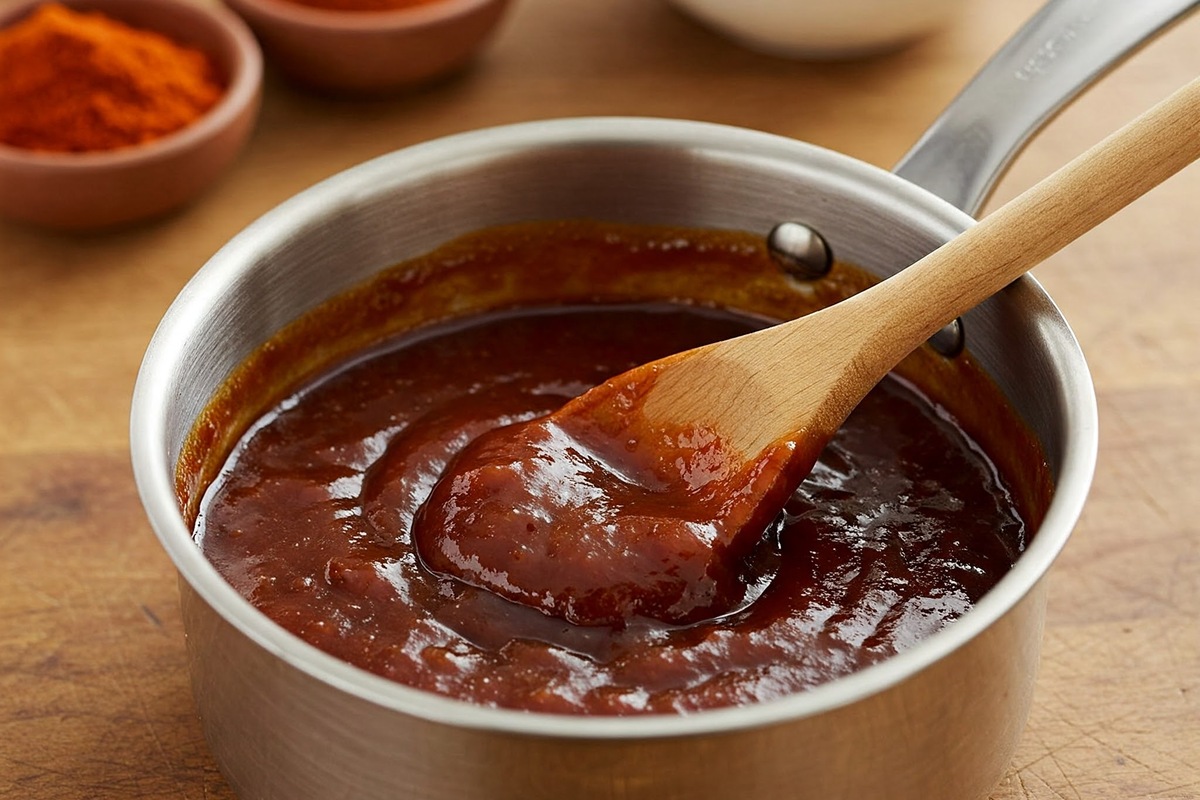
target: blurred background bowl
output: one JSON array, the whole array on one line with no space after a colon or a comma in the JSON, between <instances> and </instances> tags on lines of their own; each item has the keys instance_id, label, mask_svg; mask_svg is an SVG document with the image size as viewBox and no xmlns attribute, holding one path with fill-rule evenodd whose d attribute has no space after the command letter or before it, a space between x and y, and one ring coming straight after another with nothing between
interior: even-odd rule
<instances>
[{"instance_id":1,"label":"blurred background bowl","mask_svg":"<svg viewBox=\"0 0 1200 800\"><path fill-rule=\"evenodd\" d=\"M227 4L245 18L259 38L269 59L291 79L305 86L333 93L376 94L404 89L445 75L465 65L483 46L509 4L509 0L438 0L407 8L384 11L347 11L316 8L285 0L226 0Z\"/></svg>"},{"instance_id":2,"label":"blurred background bowl","mask_svg":"<svg viewBox=\"0 0 1200 800\"><path fill-rule=\"evenodd\" d=\"M97 11L134 27L155 31L210 55L226 81L227 91L214 107L196 121L175 132L143 144L104 151L80 152L46 152L0 145L0 215L52 228L86 230L118 225L158 216L185 204L213 183L237 156L253 130L259 108L263 59L252 34L235 15L224 9L175 0L60 0L61 4L78 11ZM0 29L16 24L44 1L30 0L0 9Z\"/></svg>"},{"instance_id":3,"label":"blurred background bowl","mask_svg":"<svg viewBox=\"0 0 1200 800\"><path fill-rule=\"evenodd\" d=\"M963 4L963 0L668 0L675 6L704 25L750 49L789 58L834 59L866 55L891 49L927 34L946 24Z\"/></svg>"}]
</instances>

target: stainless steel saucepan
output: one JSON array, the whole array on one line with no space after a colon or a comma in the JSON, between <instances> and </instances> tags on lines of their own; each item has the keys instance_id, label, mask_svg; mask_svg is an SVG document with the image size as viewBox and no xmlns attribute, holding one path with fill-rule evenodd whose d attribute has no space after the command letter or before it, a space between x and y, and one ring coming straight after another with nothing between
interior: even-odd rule
<instances>
[{"instance_id":1,"label":"stainless steel saucepan","mask_svg":"<svg viewBox=\"0 0 1200 800\"><path fill-rule=\"evenodd\" d=\"M1054 0L1014 37L891 173L812 145L747 130L692 122L643 119L577 119L523 124L462 134L398 151L342 173L289 200L238 235L203 267L171 306L148 348L135 391L132 414L133 465L148 517L178 570L193 687L205 734L226 776L241 798L293 800L344 798L847 798L980 798L995 786L1011 759L1028 712L1041 641L1047 570L1067 539L1085 500L1096 456L1096 406L1088 369L1066 322L1033 278L1025 277L963 318L966 344L1042 442L1057 487L1044 522L1011 572L965 617L909 651L846 678L777 701L681 716L585 718L481 708L390 682L328 656L276 626L229 586L198 550L177 506L172 475L183 442L199 412L229 372L269 336L310 308L386 268L472 230L517 221L571 217L768 232L780 221L801 219L821 233L838 256L880 275L892 274L965 229L1002 171L1029 136L1096 76L1195 5L1197 0Z\"/></svg>"}]
</instances>

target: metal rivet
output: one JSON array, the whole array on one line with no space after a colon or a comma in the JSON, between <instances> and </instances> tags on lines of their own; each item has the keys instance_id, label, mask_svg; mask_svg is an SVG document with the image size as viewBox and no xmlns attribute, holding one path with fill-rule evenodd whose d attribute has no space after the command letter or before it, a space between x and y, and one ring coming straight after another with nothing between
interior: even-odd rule
<instances>
[{"instance_id":1,"label":"metal rivet","mask_svg":"<svg viewBox=\"0 0 1200 800\"><path fill-rule=\"evenodd\" d=\"M774 260L793 277L802 280L814 280L827 275L832 266L832 254L824 238L809 226L794 222L785 222L776 225L770 232L767 238L768 250Z\"/></svg>"},{"instance_id":2,"label":"metal rivet","mask_svg":"<svg viewBox=\"0 0 1200 800\"><path fill-rule=\"evenodd\" d=\"M961 319L955 319L929 338L928 342L933 349L941 355L951 359L963 351L965 343L965 334Z\"/></svg>"}]
</instances>

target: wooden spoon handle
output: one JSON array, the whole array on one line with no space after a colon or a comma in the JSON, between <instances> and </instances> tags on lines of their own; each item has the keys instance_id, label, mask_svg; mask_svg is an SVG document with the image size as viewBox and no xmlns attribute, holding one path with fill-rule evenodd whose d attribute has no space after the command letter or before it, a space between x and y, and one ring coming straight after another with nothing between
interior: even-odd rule
<instances>
[{"instance_id":1,"label":"wooden spoon handle","mask_svg":"<svg viewBox=\"0 0 1200 800\"><path fill-rule=\"evenodd\" d=\"M877 381L907 354L944 325L969 310L1200 156L1200 82L1198 78L991 214L974 227L880 285L845 302L858 308L860 320L869 320L879 335L870 335L876 344L862 355L870 357Z\"/></svg>"},{"instance_id":2,"label":"wooden spoon handle","mask_svg":"<svg viewBox=\"0 0 1200 800\"><path fill-rule=\"evenodd\" d=\"M855 406L884 375L943 325L969 310L1157 184L1200 157L1200 82L1199 78L933 253L874 287L814 314L658 362L656 382L642 406L647 419L656 424L705 420L729 445L751 458L781 440L825 444Z\"/></svg>"}]
</instances>

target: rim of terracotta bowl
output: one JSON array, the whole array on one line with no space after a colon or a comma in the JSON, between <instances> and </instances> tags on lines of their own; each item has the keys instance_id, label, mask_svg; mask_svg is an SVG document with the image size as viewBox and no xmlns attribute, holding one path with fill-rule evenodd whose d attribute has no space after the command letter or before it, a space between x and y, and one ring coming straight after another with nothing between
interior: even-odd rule
<instances>
[{"instance_id":1,"label":"rim of terracotta bowl","mask_svg":"<svg viewBox=\"0 0 1200 800\"><path fill-rule=\"evenodd\" d=\"M14 6L0 10L0 29L8 27L31 10L52 1L76 10L99 11L107 15L113 5L124 7L138 5L180 9L222 33L233 45L234 56L228 86L219 101L203 115L180 129L143 143L106 150L74 152L33 150L0 143L0 167L7 165L69 170L85 168L124 166L168 157L190 149L231 124L256 97L262 82L263 60L257 41L242 19L228 9L177 0L121 0L112 4L109 0L23 0ZM141 29L164 33L157 28L138 25ZM125 22L118 12L111 18Z\"/></svg>"},{"instance_id":2,"label":"rim of terracotta bowl","mask_svg":"<svg viewBox=\"0 0 1200 800\"><path fill-rule=\"evenodd\" d=\"M415 29L459 18L485 7L508 2L508 0L430 0L411 7L387 10L338 10L313 7L289 0L224 0L234 7L242 6L251 7L279 22L318 30L391 32L404 29Z\"/></svg>"},{"instance_id":3,"label":"rim of terracotta bowl","mask_svg":"<svg viewBox=\"0 0 1200 800\"><path fill-rule=\"evenodd\" d=\"M146 351L134 391L131 413L131 462L144 509L157 536L184 581L225 621L273 656L318 681L384 709L453 727L580 740L663 738L734 732L812 717L857 702L907 680L973 640L1034 591L1065 544L1081 513L1094 471L1098 442L1095 394L1082 352L1057 308L1030 274L1019 279L1034 295L1041 310L1058 315L1051 337L1062 368L1057 377L1066 400L1064 425L1068 442L1054 495L1036 535L1008 573L962 617L903 653L820 686L768 701L692 713L618 717L559 714L487 707L414 688L369 672L322 651L279 626L234 589L195 545L175 500L173 463L168 463L166 410L174 387L175 360L180 357L187 339L228 289L253 269L259 255L279 245L297 230L344 204L350 205L381 192L398 175L411 180L472 159L580 143L706 149L732 153L794 158L804 169L854 187L855 192L914 209L960 232L974 223L973 217L904 178L835 151L769 134L729 126L679 120L613 117L564 119L522 123L452 135L386 154L334 175L275 207L234 237L200 269L167 310Z\"/></svg>"}]
</instances>

